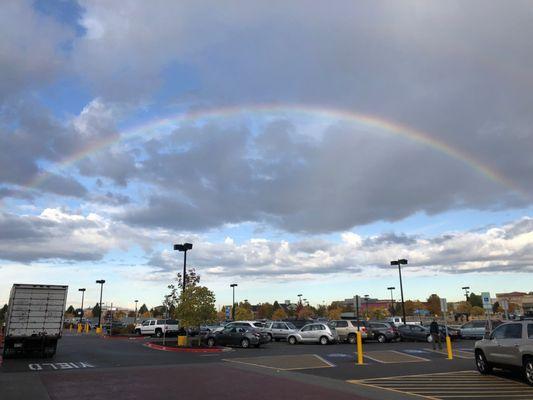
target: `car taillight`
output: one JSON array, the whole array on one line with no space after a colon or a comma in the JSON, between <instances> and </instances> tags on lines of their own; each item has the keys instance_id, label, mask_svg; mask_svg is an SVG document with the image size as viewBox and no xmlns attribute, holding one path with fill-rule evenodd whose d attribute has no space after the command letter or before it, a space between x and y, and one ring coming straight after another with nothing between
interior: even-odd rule
<instances>
[{"instance_id":1,"label":"car taillight","mask_svg":"<svg viewBox=\"0 0 533 400\"><path fill-rule=\"evenodd\" d=\"M365 332L366 334L367 330L366 327L361 327L361 332Z\"/></svg>"}]
</instances>

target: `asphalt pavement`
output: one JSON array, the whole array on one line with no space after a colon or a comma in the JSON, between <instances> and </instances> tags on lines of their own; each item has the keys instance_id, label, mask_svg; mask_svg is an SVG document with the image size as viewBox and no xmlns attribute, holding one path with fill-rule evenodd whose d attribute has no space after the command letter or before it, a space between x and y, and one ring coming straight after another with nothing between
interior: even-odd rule
<instances>
[{"instance_id":1,"label":"asphalt pavement","mask_svg":"<svg viewBox=\"0 0 533 400\"><path fill-rule=\"evenodd\" d=\"M177 399L186 396L193 398L264 399L277 398L324 399L391 399L396 400L428 398L435 399L444 388L453 392L442 397L471 398L476 392L487 393L494 390L514 392L513 398L533 398L533 389L523 385L516 375L502 375L482 380L475 370L473 359L473 341L461 341L454 343L456 357L449 361L443 352L433 351L429 343L379 343L369 342L364 344L364 365L357 365L356 347L350 344L320 345L289 345L285 342L269 343L258 349L227 349L219 353L180 353L157 350L146 347L151 338L115 339L83 334L66 334L60 342L58 352L53 359L27 358L4 360L0 370L0 396L1 400L22 399L111 399L115 400L145 398ZM406 376L411 378L411 386L402 385Z\"/></svg>"}]
</instances>

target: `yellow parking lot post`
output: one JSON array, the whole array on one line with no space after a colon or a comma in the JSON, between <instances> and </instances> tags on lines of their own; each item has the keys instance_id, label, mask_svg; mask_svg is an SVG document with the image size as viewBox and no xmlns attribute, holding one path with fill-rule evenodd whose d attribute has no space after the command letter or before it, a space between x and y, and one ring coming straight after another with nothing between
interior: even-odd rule
<instances>
[{"instance_id":1,"label":"yellow parking lot post","mask_svg":"<svg viewBox=\"0 0 533 400\"><path fill-rule=\"evenodd\" d=\"M448 356L447 358L450 360L454 359L453 358L453 354L451 340L449 336L446 336L446 344Z\"/></svg>"},{"instance_id":2,"label":"yellow parking lot post","mask_svg":"<svg viewBox=\"0 0 533 400\"><path fill-rule=\"evenodd\" d=\"M89 325L87 322L85 325L85 333L89 333Z\"/></svg>"},{"instance_id":3,"label":"yellow parking lot post","mask_svg":"<svg viewBox=\"0 0 533 400\"><path fill-rule=\"evenodd\" d=\"M357 352L357 363L358 365L362 365L363 363L363 354L362 339L362 335L360 331L359 330L356 332Z\"/></svg>"},{"instance_id":4,"label":"yellow parking lot post","mask_svg":"<svg viewBox=\"0 0 533 400\"><path fill-rule=\"evenodd\" d=\"M70 324L69 327L69 331L72 332L73 326L73 324Z\"/></svg>"},{"instance_id":5,"label":"yellow parking lot post","mask_svg":"<svg viewBox=\"0 0 533 400\"><path fill-rule=\"evenodd\" d=\"M178 336L178 346L181 347L186 347L187 345L187 336Z\"/></svg>"},{"instance_id":6,"label":"yellow parking lot post","mask_svg":"<svg viewBox=\"0 0 533 400\"><path fill-rule=\"evenodd\" d=\"M77 333L82 333L82 328L83 326L80 322L77 326Z\"/></svg>"}]
</instances>

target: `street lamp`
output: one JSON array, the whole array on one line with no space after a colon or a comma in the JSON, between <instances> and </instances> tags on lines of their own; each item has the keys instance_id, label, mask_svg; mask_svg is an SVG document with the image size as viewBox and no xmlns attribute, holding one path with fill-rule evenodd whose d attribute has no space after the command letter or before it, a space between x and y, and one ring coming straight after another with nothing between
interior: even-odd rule
<instances>
[{"instance_id":1,"label":"street lamp","mask_svg":"<svg viewBox=\"0 0 533 400\"><path fill-rule=\"evenodd\" d=\"M83 307L84 305L84 294L86 290L86 288L80 288L79 291L82 292L81 310L80 318L79 322L80 324L82 323L82 319L84 315Z\"/></svg>"},{"instance_id":2,"label":"street lamp","mask_svg":"<svg viewBox=\"0 0 533 400\"><path fill-rule=\"evenodd\" d=\"M466 291L465 292L466 301L468 302L469 300L469 291L470 287L468 286L464 286L466 287L462 287L462 290Z\"/></svg>"},{"instance_id":3,"label":"street lamp","mask_svg":"<svg viewBox=\"0 0 533 400\"><path fill-rule=\"evenodd\" d=\"M186 267L187 251L192 249L193 245L190 243L185 243L183 244L174 244L174 250L177 250L184 253L183 274L183 278L182 291L184 291L186 286Z\"/></svg>"},{"instance_id":4,"label":"street lamp","mask_svg":"<svg viewBox=\"0 0 533 400\"><path fill-rule=\"evenodd\" d=\"M395 261L391 261L390 264L392 266L398 266L400 285L401 295L402 309L403 319L403 323L406 324L406 315L404 299L403 288L401 270L401 265L407 265L409 260L405 259L400 259Z\"/></svg>"},{"instance_id":5,"label":"street lamp","mask_svg":"<svg viewBox=\"0 0 533 400\"><path fill-rule=\"evenodd\" d=\"M391 294L391 307L392 315L393 317L395 313L394 306L393 290L395 290L395 287L388 287L387 290L390 290Z\"/></svg>"},{"instance_id":6,"label":"street lamp","mask_svg":"<svg viewBox=\"0 0 533 400\"><path fill-rule=\"evenodd\" d=\"M298 296L299 300L299 304L301 304L301 297L304 295L301 294L296 295Z\"/></svg>"},{"instance_id":7,"label":"street lamp","mask_svg":"<svg viewBox=\"0 0 533 400\"><path fill-rule=\"evenodd\" d=\"M232 320L235 320L235 287L236 287L239 285L235 283L231 284L230 283L230 288L231 286L233 290L233 294L232 311Z\"/></svg>"},{"instance_id":8,"label":"street lamp","mask_svg":"<svg viewBox=\"0 0 533 400\"><path fill-rule=\"evenodd\" d=\"M101 328L101 324L102 306L102 302L103 284L107 281L103 280L96 280L96 283L101 285L100 295L100 299L99 306L100 304L99 311L99 316L98 323L98 327Z\"/></svg>"},{"instance_id":9,"label":"street lamp","mask_svg":"<svg viewBox=\"0 0 533 400\"><path fill-rule=\"evenodd\" d=\"M368 306L369 296L367 293L366 295L364 295L366 305L365 306L365 310L366 318L368 319L369 314L368 310Z\"/></svg>"},{"instance_id":10,"label":"street lamp","mask_svg":"<svg viewBox=\"0 0 533 400\"><path fill-rule=\"evenodd\" d=\"M134 322L134 326L136 324L137 318L137 305L139 300L135 299L137 300L134 300L135 304Z\"/></svg>"}]
</instances>

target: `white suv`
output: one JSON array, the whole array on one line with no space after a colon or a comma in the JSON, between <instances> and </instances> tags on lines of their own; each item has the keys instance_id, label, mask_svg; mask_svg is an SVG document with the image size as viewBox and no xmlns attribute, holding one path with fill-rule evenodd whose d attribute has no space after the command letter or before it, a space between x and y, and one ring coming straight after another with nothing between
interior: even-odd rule
<instances>
[{"instance_id":1,"label":"white suv","mask_svg":"<svg viewBox=\"0 0 533 400\"><path fill-rule=\"evenodd\" d=\"M139 335L155 335L156 337L160 337L164 334L176 334L179 329L179 321L172 319L148 319L135 326L135 332Z\"/></svg>"}]
</instances>

